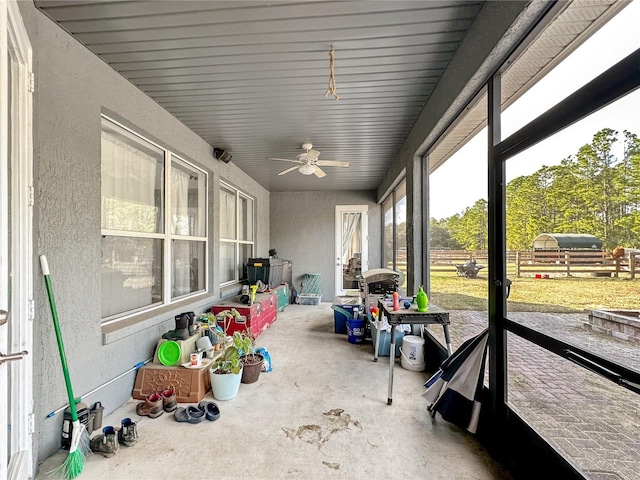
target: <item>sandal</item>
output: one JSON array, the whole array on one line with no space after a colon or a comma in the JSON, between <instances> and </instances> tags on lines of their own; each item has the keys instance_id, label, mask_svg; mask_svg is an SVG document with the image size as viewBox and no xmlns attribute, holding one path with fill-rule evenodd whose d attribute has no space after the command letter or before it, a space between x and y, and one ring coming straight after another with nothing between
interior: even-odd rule
<instances>
[{"instance_id":1,"label":"sandal","mask_svg":"<svg viewBox=\"0 0 640 480\"><path fill-rule=\"evenodd\" d=\"M181 407L177 408L174 413L174 419L179 422L186 422L194 424L199 423L205 418L205 412L197 407L193 406L189 406L185 408Z\"/></svg>"},{"instance_id":2,"label":"sandal","mask_svg":"<svg viewBox=\"0 0 640 480\"><path fill-rule=\"evenodd\" d=\"M220 418L220 411L216 403L207 401L202 401L198 404L198 408L205 413L207 420L214 421Z\"/></svg>"}]
</instances>

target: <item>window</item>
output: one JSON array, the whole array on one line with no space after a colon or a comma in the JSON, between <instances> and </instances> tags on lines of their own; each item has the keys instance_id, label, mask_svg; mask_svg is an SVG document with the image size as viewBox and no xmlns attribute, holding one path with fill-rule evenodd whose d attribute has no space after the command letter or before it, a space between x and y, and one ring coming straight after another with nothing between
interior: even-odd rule
<instances>
[{"instance_id":1,"label":"window","mask_svg":"<svg viewBox=\"0 0 640 480\"><path fill-rule=\"evenodd\" d=\"M102 320L108 321L133 313L170 303L176 299L206 290L207 227L206 222L207 174L203 171L103 116L101 151L101 202L102 256L101 284L102 288Z\"/></svg>"},{"instance_id":2,"label":"window","mask_svg":"<svg viewBox=\"0 0 640 480\"><path fill-rule=\"evenodd\" d=\"M252 258L254 249L254 199L225 183L221 181L220 196L220 265L221 285L236 283L247 278L245 266L249 258Z\"/></svg>"},{"instance_id":3,"label":"window","mask_svg":"<svg viewBox=\"0 0 640 480\"><path fill-rule=\"evenodd\" d=\"M403 282L400 286L403 292L406 287L407 261L406 220L406 179L403 179L390 195L383 202L382 207L384 217L383 244L383 267L402 272L403 276Z\"/></svg>"}]
</instances>

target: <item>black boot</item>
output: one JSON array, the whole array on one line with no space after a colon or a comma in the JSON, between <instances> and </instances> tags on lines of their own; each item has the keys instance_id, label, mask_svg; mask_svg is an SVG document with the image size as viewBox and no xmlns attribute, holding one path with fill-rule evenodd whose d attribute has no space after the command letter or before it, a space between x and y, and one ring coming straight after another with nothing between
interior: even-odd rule
<instances>
[{"instance_id":1,"label":"black boot","mask_svg":"<svg viewBox=\"0 0 640 480\"><path fill-rule=\"evenodd\" d=\"M162 335L162 339L173 340L185 340L189 338L189 325L188 316L184 314L180 314L175 316L175 321L176 325L175 330L169 331Z\"/></svg>"},{"instance_id":2,"label":"black boot","mask_svg":"<svg viewBox=\"0 0 640 480\"><path fill-rule=\"evenodd\" d=\"M192 336L195 332L194 322L195 320L195 313L193 312L182 313L188 316L188 332L189 336Z\"/></svg>"}]
</instances>

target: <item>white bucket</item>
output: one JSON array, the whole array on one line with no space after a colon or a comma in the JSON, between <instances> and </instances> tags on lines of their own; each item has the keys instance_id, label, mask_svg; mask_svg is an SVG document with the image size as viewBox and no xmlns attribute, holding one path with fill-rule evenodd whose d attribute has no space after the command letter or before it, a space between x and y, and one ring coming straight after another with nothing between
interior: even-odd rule
<instances>
[{"instance_id":1,"label":"white bucket","mask_svg":"<svg viewBox=\"0 0 640 480\"><path fill-rule=\"evenodd\" d=\"M419 336L407 335L402 338L402 346L400 347L401 359L401 366L406 369L412 371L422 371L425 369L424 354L424 349L425 339Z\"/></svg>"}]
</instances>

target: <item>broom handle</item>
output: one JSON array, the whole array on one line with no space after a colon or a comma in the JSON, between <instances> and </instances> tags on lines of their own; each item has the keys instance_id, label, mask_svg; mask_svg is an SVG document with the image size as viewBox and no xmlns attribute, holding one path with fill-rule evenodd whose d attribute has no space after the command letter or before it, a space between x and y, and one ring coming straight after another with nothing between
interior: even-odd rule
<instances>
[{"instance_id":1,"label":"broom handle","mask_svg":"<svg viewBox=\"0 0 640 480\"><path fill-rule=\"evenodd\" d=\"M49 274L49 269L48 262L45 255L40 255L40 262L45 282L55 330L58 347L69 401L69 406L71 414L71 418L74 422L78 421L77 409L74 396L72 391L72 387L62 338L56 306Z\"/></svg>"}]
</instances>

